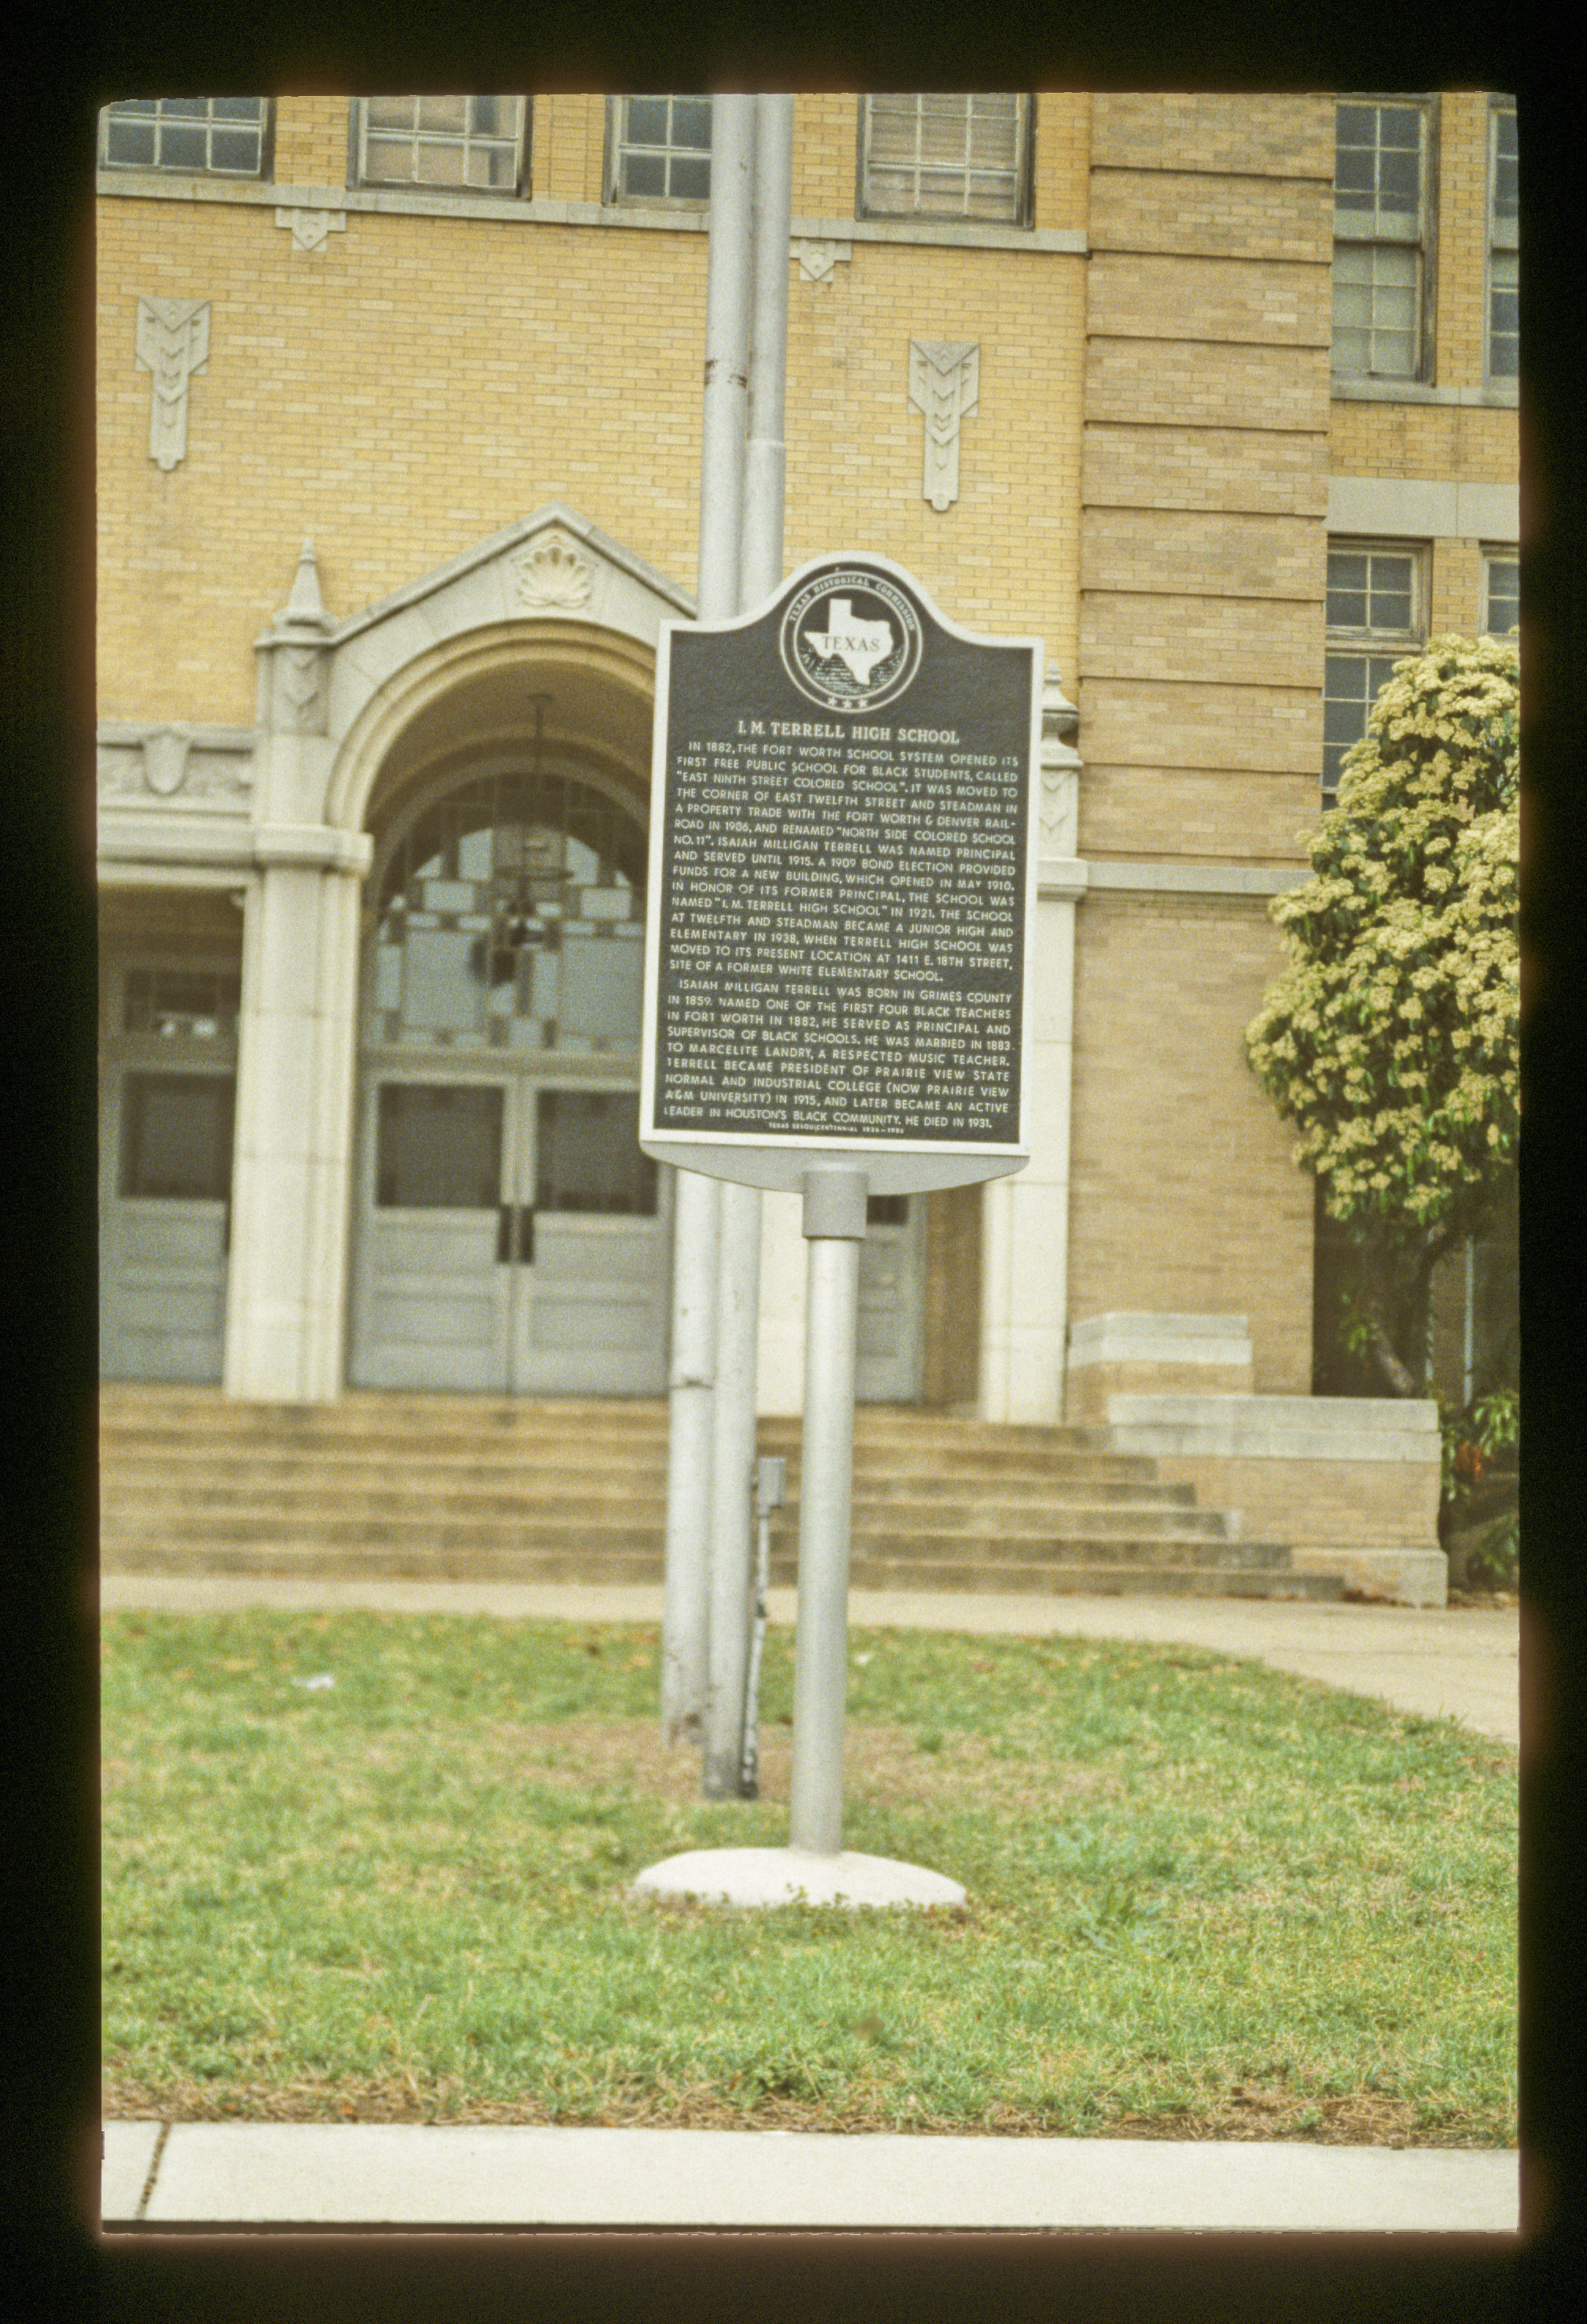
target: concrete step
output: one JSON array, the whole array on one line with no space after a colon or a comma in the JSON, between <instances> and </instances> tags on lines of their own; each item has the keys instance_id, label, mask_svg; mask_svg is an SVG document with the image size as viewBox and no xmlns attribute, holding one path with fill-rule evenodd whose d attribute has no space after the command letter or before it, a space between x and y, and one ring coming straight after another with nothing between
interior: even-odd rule
<instances>
[{"instance_id":1,"label":"concrete step","mask_svg":"<svg viewBox=\"0 0 1587 2324\"><path fill-rule=\"evenodd\" d=\"M334 1405L259 1405L226 1398L215 1389L137 1387L110 1382L100 1390L101 1433L107 1441L129 1432L150 1433L161 1440L212 1434L230 1443L249 1436L324 1443L385 1434L407 1445L449 1436L474 1444L484 1435L540 1443L561 1434L580 1442L610 1435L667 1442L668 1407L660 1399L499 1398L492 1397L391 1395L353 1390ZM904 1406L861 1406L856 1414L856 1445L897 1442L997 1452L1104 1450L1107 1432L1092 1427L1001 1424ZM776 1452L797 1446L801 1426L797 1416L763 1416L757 1427L764 1449Z\"/></svg>"},{"instance_id":2,"label":"concrete step","mask_svg":"<svg viewBox=\"0 0 1587 2324\"><path fill-rule=\"evenodd\" d=\"M355 1392L332 1406L240 1405L213 1390L114 1386L101 1395L103 1561L112 1571L659 1582L662 1575L669 1413L662 1401L413 1397ZM1099 1429L993 1425L964 1415L868 1406L856 1414L852 1578L856 1586L886 1589L1149 1591L1324 1598L1341 1594L1333 1578L1294 1574L1287 1548L1232 1539L1227 1514L1197 1507L1192 1488L1162 1482L1149 1457L1112 1453ZM787 1416L761 1421L758 1447L787 1458L789 1498L771 1524L773 1580L796 1579L801 1423Z\"/></svg>"},{"instance_id":3,"label":"concrete step","mask_svg":"<svg viewBox=\"0 0 1587 2324\"><path fill-rule=\"evenodd\" d=\"M1287 1567L1264 1568L1107 1563L1038 1565L995 1562L950 1568L908 1560L872 1559L851 1569L851 1586L875 1591L957 1591L979 1594L1209 1596L1338 1601L1344 1585L1338 1576L1294 1572Z\"/></svg>"},{"instance_id":4,"label":"concrete step","mask_svg":"<svg viewBox=\"0 0 1587 2324\"><path fill-rule=\"evenodd\" d=\"M435 1546L450 1554L494 1554L498 1549L580 1550L594 1562L614 1550L661 1546L662 1521L653 1515L621 1511L573 1522L530 1517L511 1525L478 1524L443 1516L404 1517L331 1511L306 1512L263 1506L251 1509L178 1514L152 1512L143 1518L112 1511L102 1523L102 1556L108 1559L142 1545L167 1544L174 1550L202 1550L207 1545L244 1540L313 1540L330 1547ZM1181 1556L1204 1550L1219 1556L1244 1547L1214 1528L1113 1528L1091 1523L1084 1512L1061 1527L1051 1524L1020 1531L987 1512L977 1526L932 1532L857 1517L853 1526L853 1554L871 1554L886 1545L899 1545L918 1558L949 1560L984 1554L994 1543L1004 1556L1038 1557L1063 1554L1066 1545L1082 1545L1090 1555L1150 1555L1170 1549ZM775 1537L775 1547L792 1556L798 1542L793 1528Z\"/></svg>"},{"instance_id":5,"label":"concrete step","mask_svg":"<svg viewBox=\"0 0 1587 2324\"><path fill-rule=\"evenodd\" d=\"M456 1555L433 1546L411 1549L328 1548L319 1543L251 1541L212 1544L198 1560L170 1547L147 1547L117 1560L117 1571L163 1574L241 1574L310 1579L439 1579L603 1584L661 1584L662 1566L659 1549L613 1552L594 1562L586 1549L498 1551ZM1124 1562L1113 1559L1066 1563L989 1558L955 1563L909 1557L865 1556L855 1559L850 1571L853 1587L878 1591L1068 1595L1236 1596L1324 1601L1340 1598L1343 1586L1338 1576L1295 1573L1281 1563L1255 1564ZM773 1583L787 1587L794 1578L791 1565L773 1571Z\"/></svg>"},{"instance_id":6,"label":"concrete step","mask_svg":"<svg viewBox=\"0 0 1587 2324\"><path fill-rule=\"evenodd\" d=\"M617 1471L601 1478L574 1470L517 1478L442 1472L393 1480L390 1469L374 1464L355 1478L310 1462L273 1472L261 1464L242 1462L198 1477L185 1465L176 1480L159 1463L106 1470L105 1505L127 1520L289 1510L308 1519L337 1513L415 1520L462 1519L486 1525L512 1525L525 1521L604 1522L621 1510L663 1518L666 1481ZM1149 1480L1097 1485L1070 1480L973 1491L961 1482L901 1477L880 1484L856 1478L853 1497L854 1522L974 1530L991 1515L1015 1526L1042 1528L1060 1511L1111 1530L1178 1525L1191 1532L1223 1529L1223 1513L1196 1509L1190 1488L1156 1486ZM797 1529L799 1498L795 1490L772 1518L774 1532Z\"/></svg>"},{"instance_id":7,"label":"concrete step","mask_svg":"<svg viewBox=\"0 0 1587 2324\"><path fill-rule=\"evenodd\" d=\"M664 1492L667 1466L666 1446L571 1443L505 1450L497 1444L462 1445L446 1452L399 1443L350 1447L204 1443L174 1439L107 1442L101 1446L101 1470L125 1490L182 1475L197 1487L225 1480L284 1483L313 1475L351 1490L382 1481L417 1490L445 1485L531 1490L564 1479L586 1479L593 1470ZM1047 1463L877 1447L855 1449L855 1487L876 1496L984 1489L1012 1497L1117 1498L1191 1494L1192 1488L1161 1484L1149 1456L1076 1454ZM797 1498L801 1464L797 1453L788 1458L789 1496Z\"/></svg>"}]
</instances>

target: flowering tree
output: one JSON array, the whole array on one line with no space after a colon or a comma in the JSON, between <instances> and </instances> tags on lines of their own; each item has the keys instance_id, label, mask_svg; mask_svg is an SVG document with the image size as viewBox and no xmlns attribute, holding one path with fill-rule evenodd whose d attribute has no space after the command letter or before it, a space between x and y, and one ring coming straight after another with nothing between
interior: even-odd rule
<instances>
[{"instance_id":1,"label":"flowering tree","mask_svg":"<svg viewBox=\"0 0 1587 2324\"><path fill-rule=\"evenodd\" d=\"M1245 1035L1248 1061L1279 1114L1297 1126L1295 1159L1319 1180L1325 1211L1346 1227L1356 1253L1355 1327L1391 1393L1418 1394L1414 1362L1433 1269L1444 1254L1485 1226L1518 1145L1518 664L1513 645L1444 635L1398 666L1372 709L1366 734L1344 757L1337 802L1306 841L1313 876L1273 903L1292 956Z\"/></svg>"}]
</instances>

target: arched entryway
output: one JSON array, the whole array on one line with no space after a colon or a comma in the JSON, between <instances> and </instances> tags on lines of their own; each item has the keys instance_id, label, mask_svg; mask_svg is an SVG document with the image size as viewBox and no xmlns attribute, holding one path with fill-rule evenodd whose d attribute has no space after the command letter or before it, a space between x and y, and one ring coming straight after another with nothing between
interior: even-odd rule
<instances>
[{"instance_id":1,"label":"arched entryway","mask_svg":"<svg viewBox=\"0 0 1587 2324\"><path fill-rule=\"evenodd\" d=\"M377 823L362 959L349 1379L361 1387L511 1393L650 1396L665 1388L669 1278L669 1180L636 1143L647 841L641 803L624 775L537 733L509 747L474 752L405 785Z\"/></svg>"}]
</instances>

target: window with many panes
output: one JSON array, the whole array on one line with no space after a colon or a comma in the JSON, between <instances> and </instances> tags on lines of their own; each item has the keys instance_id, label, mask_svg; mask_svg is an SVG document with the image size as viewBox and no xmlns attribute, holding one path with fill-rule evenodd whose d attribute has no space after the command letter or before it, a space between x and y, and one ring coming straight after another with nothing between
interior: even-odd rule
<instances>
[{"instance_id":1,"label":"window with many panes","mask_svg":"<svg viewBox=\"0 0 1587 2324\"><path fill-rule=\"evenodd\" d=\"M1485 551L1483 558L1484 599L1483 633L1500 639L1515 637L1518 630L1519 601L1519 565L1518 553L1512 548Z\"/></svg>"},{"instance_id":2,"label":"window with many panes","mask_svg":"<svg viewBox=\"0 0 1587 2324\"><path fill-rule=\"evenodd\" d=\"M882 217L928 217L1011 224L1026 224L1029 214L1029 101L1023 94L933 94L869 95L861 100L859 208L862 215Z\"/></svg>"},{"instance_id":3,"label":"window with many panes","mask_svg":"<svg viewBox=\"0 0 1587 2324\"><path fill-rule=\"evenodd\" d=\"M99 153L101 167L149 169L184 173L258 177L266 172L269 161L270 103L263 97L202 97L130 99L111 103L100 113Z\"/></svg>"},{"instance_id":4,"label":"window with many panes","mask_svg":"<svg viewBox=\"0 0 1587 2324\"><path fill-rule=\"evenodd\" d=\"M527 180L529 106L521 96L370 96L356 105L356 175L361 183L511 194L519 193Z\"/></svg>"},{"instance_id":5,"label":"window with many panes","mask_svg":"<svg viewBox=\"0 0 1587 2324\"><path fill-rule=\"evenodd\" d=\"M1510 100L1495 100L1490 111L1489 239L1490 243L1487 328L1487 370L1490 379L1515 379L1518 374L1518 171L1516 108Z\"/></svg>"},{"instance_id":6,"label":"window with many panes","mask_svg":"<svg viewBox=\"0 0 1587 2324\"><path fill-rule=\"evenodd\" d=\"M1431 110L1428 101L1342 99L1336 108L1333 293L1333 370L1341 378L1416 379L1426 369Z\"/></svg>"},{"instance_id":7,"label":"window with many panes","mask_svg":"<svg viewBox=\"0 0 1587 2324\"><path fill-rule=\"evenodd\" d=\"M1398 663L1425 641L1425 551L1418 549L1341 542L1331 545L1328 554L1322 788L1325 806L1333 804L1345 752L1365 734L1370 709Z\"/></svg>"},{"instance_id":8,"label":"window with many panes","mask_svg":"<svg viewBox=\"0 0 1587 2324\"><path fill-rule=\"evenodd\" d=\"M635 96L614 100L611 110L608 198L616 201L705 204L710 193L711 105L709 97L687 96Z\"/></svg>"}]
</instances>

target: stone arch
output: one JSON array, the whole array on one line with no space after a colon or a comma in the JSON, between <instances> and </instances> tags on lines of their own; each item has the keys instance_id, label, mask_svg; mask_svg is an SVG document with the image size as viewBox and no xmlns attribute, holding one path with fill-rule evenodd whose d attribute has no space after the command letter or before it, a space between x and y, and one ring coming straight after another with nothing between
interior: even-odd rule
<instances>
[{"instance_id":1,"label":"stone arch","mask_svg":"<svg viewBox=\"0 0 1587 2324\"><path fill-rule=\"evenodd\" d=\"M693 602L677 585L573 512L554 503L332 629L327 639L326 737L330 747L324 797L326 823L349 833L364 828L378 788L394 780L404 761L521 736L526 695L542 687L577 704L586 742L642 791L648 785L656 649L662 620L693 615Z\"/></svg>"},{"instance_id":2,"label":"stone arch","mask_svg":"<svg viewBox=\"0 0 1587 2324\"><path fill-rule=\"evenodd\" d=\"M574 622L521 621L494 624L430 646L374 689L342 739L328 778L325 820L341 831L360 832L401 789L452 762L522 742L532 724L531 696L549 693L546 742L564 756L581 757L619 777L641 801L649 790L655 661L653 644Z\"/></svg>"}]
</instances>

